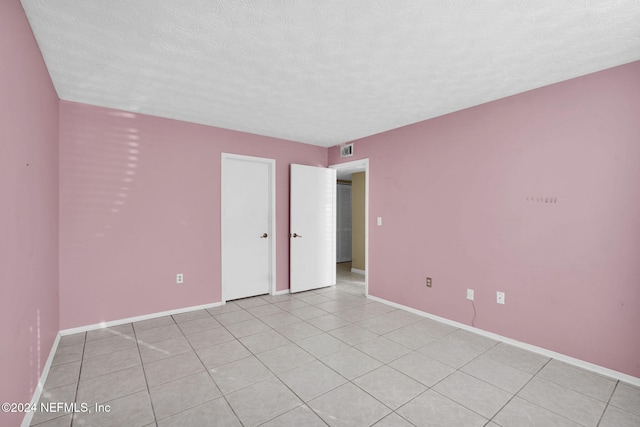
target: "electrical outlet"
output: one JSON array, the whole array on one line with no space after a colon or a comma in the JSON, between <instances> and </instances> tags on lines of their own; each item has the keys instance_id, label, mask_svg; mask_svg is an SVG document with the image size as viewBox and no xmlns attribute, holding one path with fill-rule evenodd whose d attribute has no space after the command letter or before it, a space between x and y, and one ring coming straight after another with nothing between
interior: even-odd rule
<instances>
[{"instance_id":1,"label":"electrical outlet","mask_svg":"<svg viewBox=\"0 0 640 427\"><path fill-rule=\"evenodd\" d=\"M182 273L178 273L176 276L176 283L178 284L182 284L184 281L184 277Z\"/></svg>"},{"instance_id":2,"label":"electrical outlet","mask_svg":"<svg viewBox=\"0 0 640 427\"><path fill-rule=\"evenodd\" d=\"M503 292L497 292L497 303L500 304L505 304L505 293Z\"/></svg>"},{"instance_id":3,"label":"electrical outlet","mask_svg":"<svg viewBox=\"0 0 640 427\"><path fill-rule=\"evenodd\" d=\"M426 286L428 287L432 287L432 278L428 277L426 279Z\"/></svg>"},{"instance_id":4,"label":"electrical outlet","mask_svg":"<svg viewBox=\"0 0 640 427\"><path fill-rule=\"evenodd\" d=\"M474 299L474 290L472 289L467 289L467 299L473 301Z\"/></svg>"}]
</instances>

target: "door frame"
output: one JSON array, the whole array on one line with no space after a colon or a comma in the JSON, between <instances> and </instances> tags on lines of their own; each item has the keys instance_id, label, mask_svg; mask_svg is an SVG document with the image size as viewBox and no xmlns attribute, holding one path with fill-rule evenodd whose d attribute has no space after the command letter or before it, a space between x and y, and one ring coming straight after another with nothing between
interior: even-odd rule
<instances>
[{"instance_id":1,"label":"door frame","mask_svg":"<svg viewBox=\"0 0 640 427\"><path fill-rule=\"evenodd\" d=\"M368 296L369 268L370 267L369 260L369 179L370 175L369 168L369 158L357 160L331 165L328 167L340 171L365 172L365 296Z\"/></svg>"},{"instance_id":2,"label":"door frame","mask_svg":"<svg viewBox=\"0 0 640 427\"><path fill-rule=\"evenodd\" d=\"M269 246L269 267L270 271L269 278L269 294L274 295L276 291L276 188L276 160L274 159L243 155L221 152L220 209L220 255L221 267L220 271L221 285L221 302L226 304L226 295L224 279L224 253L223 246L225 229L224 212L224 186L225 178L226 160L241 160L262 163L266 164L269 169L269 221L270 233Z\"/></svg>"}]
</instances>

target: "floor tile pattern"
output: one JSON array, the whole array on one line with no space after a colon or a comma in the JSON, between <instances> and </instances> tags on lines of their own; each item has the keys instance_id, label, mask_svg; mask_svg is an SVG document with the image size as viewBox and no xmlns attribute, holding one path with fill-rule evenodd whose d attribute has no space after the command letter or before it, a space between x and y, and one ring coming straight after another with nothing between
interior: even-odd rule
<instances>
[{"instance_id":1,"label":"floor tile pattern","mask_svg":"<svg viewBox=\"0 0 640 427\"><path fill-rule=\"evenodd\" d=\"M47 378L41 402L86 403L91 411L36 413L31 424L35 426L126 426L130 427L207 426L461 426L516 427L527 426L640 426L640 388L382 304L365 297L362 276L350 273L348 265L339 265L337 286L296 294L266 295L229 302L223 306L173 315L62 337ZM111 410L96 411L96 405Z\"/></svg>"}]
</instances>

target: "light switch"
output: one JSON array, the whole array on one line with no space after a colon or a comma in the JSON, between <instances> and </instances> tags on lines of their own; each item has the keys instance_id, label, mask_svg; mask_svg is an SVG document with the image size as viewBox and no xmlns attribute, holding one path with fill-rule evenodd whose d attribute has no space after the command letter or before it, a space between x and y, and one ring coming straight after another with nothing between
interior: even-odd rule
<instances>
[{"instance_id":1,"label":"light switch","mask_svg":"<svg viewBox=\"0 0 640 427\"><path fill-rule=\"evenodd\" d=\"M382 226L382 217L377 217L377 224L378 226Z\"/></svg>"}]
</instances>

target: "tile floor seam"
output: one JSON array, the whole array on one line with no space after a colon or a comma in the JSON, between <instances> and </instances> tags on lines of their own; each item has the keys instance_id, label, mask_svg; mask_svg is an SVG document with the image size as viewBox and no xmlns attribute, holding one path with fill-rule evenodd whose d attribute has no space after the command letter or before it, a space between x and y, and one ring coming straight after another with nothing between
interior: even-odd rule
<instances>
[{"instance_id":1,"label":"tile floor seam","mask_svg":"<svg viewBox=\"0 0 640 427\"><path fill-rule=\"evenodd\" d=\"M602 421L604 417L604 415L609 407L610 406L614 406L610 404L610 403L617 388L621 381L617 380L610 395L603 410L597 423L596 426L599 426Z\"/></svg>"},{"instance_id":2,"label":"tile floor seam","mask_svg":"<svg viewBox=\"0 0 640 427\"><path fill-rule=\"evenodd\" d=\"M77 402L78 393L82 374L82 367L84 363L84 354L86 346L87 340L87 334L85 331L84 336L81 358L80 359L80 369L78 373L78 380L76 384L76 388L74 396L74 402ZM70 427L73 427L75 419L75 414L72 414L70 422Z\"/></svg>"},{"instance_id":3,"label":"tile floor seam","mask_svg":"<svg viewBox=\"0 0 640 427\"><path fill-rule=\"evenodd\" d=\"M136 340L136 347L138 351L138 357L139 357L145 382L148 398L150 403L151 409L156 427L157 425L157 419L155 406L151 396L150 386L149 386L146 372L145 367L140 350L140 344L137 339L137 335L134 327L134 336ZM132 326L133 328L133 323Z\"/></svg>"}]
</instances>

